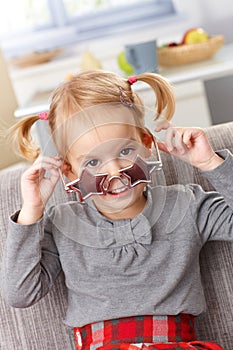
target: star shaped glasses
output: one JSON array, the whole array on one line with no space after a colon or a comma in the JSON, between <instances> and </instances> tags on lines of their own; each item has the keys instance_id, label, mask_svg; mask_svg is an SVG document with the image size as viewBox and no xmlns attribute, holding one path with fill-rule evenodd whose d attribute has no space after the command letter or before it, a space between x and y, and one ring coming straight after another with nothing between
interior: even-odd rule
<instances>
[{"instance_id":1,"label":"star shaped glasses","mask_svg":"<svg viewBox=\"0 0 233 350\"><path fill-rule=\"evenodd\" d=\"M86 199L93 195L104 195L107 193L110 183L114 179L119 179L123 184L129 188L131 188L141 183L148 183L148 184L152 182L152 175L153 171L158 170L162 168L162 164L157 142L152 134L152 141L151 156L147 159L142 158L140 155L137 155L135 161L128 166L119 170L119 176L113 176L108 179L108 174L93 174L85 168L82 172L80 177L72 182L66 183L61 173L60 173L62 181L64 185L65 191L68 193L76 192L78 194L80 203L84 203Z\"/></svg>"}]
</instances>

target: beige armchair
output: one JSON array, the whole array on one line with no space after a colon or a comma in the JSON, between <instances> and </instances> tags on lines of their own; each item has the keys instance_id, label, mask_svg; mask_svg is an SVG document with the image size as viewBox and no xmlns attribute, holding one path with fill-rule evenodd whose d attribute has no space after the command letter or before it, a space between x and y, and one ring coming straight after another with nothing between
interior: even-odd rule
<instances>
[{"instance_id":1,"label":"beige armchair","mask_svg":"<svg viewBox=\"0 0 233 350\"><path fill-rule=\"evenodd\" d=\"M0 350L68 350L75 349L72 330L67 329L62 323L67 303L67 296L64 284L64 276L60 275L50 293L42 300L28 309L14 309L8 306L0 295ZM201 340L214 340L223 346L225 350L233 350L233 269L232 265L233 249L232 243L220 242L209 242L201 252L201 269L208 310L196 319L197 336ZM0 189L1 193L0 206L0 262L6 237L8 218L9 214L20 208L21 204L20 187L20 179L23 169L0 171ZM203 178L199 174L196 170L182 162L163 154L162 160L167 185L179 182L186 183L194 181L201 184L206 190L211 188L210 184ZM233 153L233 123L229 123L207 128L207 134L212 144L215 149L229 148ZM66 201L67 197L62 187L58 186L52 200L58 203Z\"/></svg>"}]
</instances>

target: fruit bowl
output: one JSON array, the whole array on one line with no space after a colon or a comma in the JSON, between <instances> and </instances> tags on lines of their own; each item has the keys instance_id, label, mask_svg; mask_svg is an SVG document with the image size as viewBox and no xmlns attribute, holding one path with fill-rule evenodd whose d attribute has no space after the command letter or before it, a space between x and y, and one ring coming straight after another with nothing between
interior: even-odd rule
<instances>
[{"instance_id":1,"label":"fruit bowl","mask_svg":"<svg viewBox=\"0 0 233 350\"><path fill-rule=\"evenodd\" d=\"M7 62L9 63L9 64L19 68L24 68L44 63L48 62L54 58L62 53L64 51L61 49L54 49L56 50L51 50L40 52L33 52L19 57L13 58Z\"/></svg>"},{"instance_id":2,"label":"fruit bowl","mask_svg":"<svg viewBox=\"0 0 233 350\"><path fill-rule=\"evenodd\" d=\"M221 48L224 42L224 35L217 35L210 37L207 41L191 44L186 45L184 44L171 47L164 47L158 48L157 52L158 58L158 63L160 66L164 66L168 67L182 65L192 63L209 59Z\"/></svg>"}]
</instances>

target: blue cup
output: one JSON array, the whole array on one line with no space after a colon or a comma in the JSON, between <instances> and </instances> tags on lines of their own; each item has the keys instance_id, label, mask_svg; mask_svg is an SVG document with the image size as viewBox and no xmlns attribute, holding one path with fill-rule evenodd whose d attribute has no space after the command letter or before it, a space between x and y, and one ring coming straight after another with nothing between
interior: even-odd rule
<instances>
[{"instance_id":1,"label":"blue cup","mask_svg":"<svg viewBox=\"0 0 233 350\"><path fill-rule=\"evenodd\" d=\"M125 45L125 55L128 62L134 67L134 71L136 75L146 72L158 72L157 61L157 46L156 39L152 41L144 42L135 44L131 44Z\"/></svg>"}]
</instances>

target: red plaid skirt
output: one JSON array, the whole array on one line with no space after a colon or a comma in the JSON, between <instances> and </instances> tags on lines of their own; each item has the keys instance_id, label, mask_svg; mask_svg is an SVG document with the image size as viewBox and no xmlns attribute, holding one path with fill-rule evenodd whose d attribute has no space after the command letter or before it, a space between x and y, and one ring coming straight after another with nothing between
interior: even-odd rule
<instances>
[{"instance_id":1,"label":"red plaid skirt","mask_svg":"<svg viewBox=\"0 0 233 350\"><path fill-rule=\"evenodd\" d=\"M186 314L181 314L174 316L144 316L128 317L89 324L79 328L74 328L74 332L76 345L76 350L136 350L140 349L163 350L180 350L184 349L209 350L223 350L223 348L216 344L211 342L197 341L196 338L194 324L194 316Z\"/></svg>"}]
</instances>

